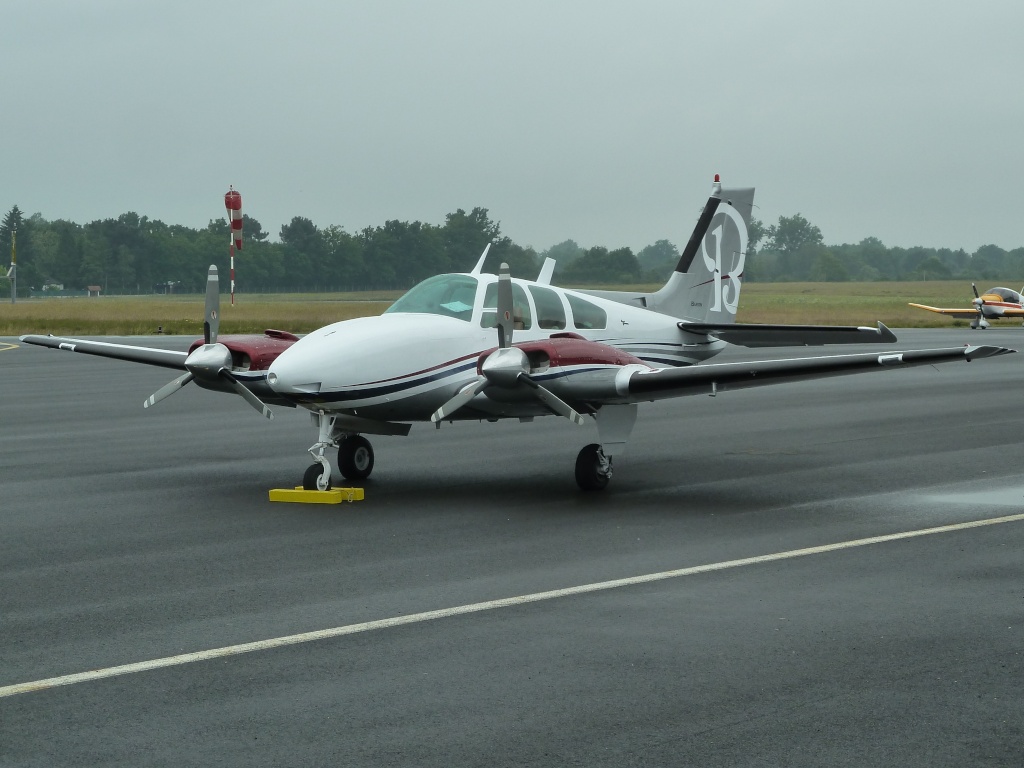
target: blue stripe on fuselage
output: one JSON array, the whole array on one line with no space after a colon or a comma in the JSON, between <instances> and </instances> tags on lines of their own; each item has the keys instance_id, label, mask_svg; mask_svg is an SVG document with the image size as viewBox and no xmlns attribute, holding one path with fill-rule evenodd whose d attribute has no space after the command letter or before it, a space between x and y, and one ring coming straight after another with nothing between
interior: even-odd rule
<instances>
[{"instance_id":1,"label":"blue stripe on fuselage","mask_svg":"<svg viewBox=\"0 0 1024 768\"><path fill-rule=\"evenodd\" d=\"M438 371L413 379L409 379L391 384L354 389L345 391L327 392L307 396L289 395L299 402L344 402L367 399L403 392L420 386L427 383L438 381L467 372L476 368L478 360L474 359L452 368L442 371Z\"/></svg>"}]
</instances>

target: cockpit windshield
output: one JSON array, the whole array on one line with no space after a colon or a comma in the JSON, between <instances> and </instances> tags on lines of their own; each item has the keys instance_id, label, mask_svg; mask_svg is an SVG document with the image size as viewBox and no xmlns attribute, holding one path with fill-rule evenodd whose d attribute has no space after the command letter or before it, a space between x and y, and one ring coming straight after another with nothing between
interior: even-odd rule
<instances>
[{"instance_id":1,"label":"cockpit windshield","mask_svg":"<svg viewBox=\"0 0 1024 768\"><path fill-rule=\"evenodd\" d=\"M1001 287L994 287L985 292L985 295L998 295L1003 301L1017 303L1021 303L1021 295L1014 291L1013 290Z\"/></svg>"},{"instance_id":2,"label":"cockpit windshield","mask_svg":"<svg viewBox=\"0 0 1024 768\"><path fill-rule=\"evenodd\" d=\"M472 315L478 283L477 279L469 275L453 274L444 274L428 278L411 289L396 301L385 313L420 313L444 315L469 322Z\"/></svg>"}]
</instances>

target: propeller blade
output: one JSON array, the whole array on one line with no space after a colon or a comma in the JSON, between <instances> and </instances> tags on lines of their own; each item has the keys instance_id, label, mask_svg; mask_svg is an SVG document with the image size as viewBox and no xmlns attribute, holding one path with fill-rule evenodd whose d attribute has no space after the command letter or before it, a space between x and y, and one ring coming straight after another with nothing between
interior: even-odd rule
<instances>
[{"instance_id":1,"label":"propeller blade","mask_svg":"<svg viewBox=\"0 0 1024 768\"><path fill-rule=\"evenodd\" d=\"M170 382L162 387L144 401L144 408L148 408L163 400L180 389L194 378L191 372L186 373Z\"/></svg>"},{"instance_id":2,"label":"propeller blade","mask_svg":"<svg viewBox=\"0 0 1024 768\"><path fill-rule=\"evenodd\" d=\"M268 419L273 419L274 415L267 405L263 402L237 379L226 370L219 371L219 376L231 383L236 392L244 398L246 402Z\"/></svg>"},{"instance_id":3,"label":"propeller blade","mask_svg":"<svg viewBox=\"0 0 1024 768\"><path fill-rule=\"evenodd\" d=\"M570 406L551 392L524 374L520 376L519 381L526 384L532 388L536 396L555 413L568 419L574 423L582 426L584 423L584 417Z\"/></svg>"},{"instance_id":4,"label":"propeller blade","mask_svg":"<svg viewBox=\"0 0 1024 768\"><path fill-rule=\"evenodd\" d=\"M204 332L204 339L206 344L216 343L219 330L219 277L216 265L210 265L209 269L205 303Z\"/></svg>"},{"instance_id":5,"label":"propeller blade","mask_svg":"<svg viewBox=\"0 0 1024 768\"><path fill-rule=\"evenodd\" d=\"M465 386L453 397L440 408L431 415L431 422L440 422L466 404L490 384L486 377L481 377Z\"/></svg>"},{"instance_id":6,"label":"propeller blade","mask_svg":"<svg viewBox=\"0 0 1024 768\"><path fill-rule=\"evenodd\" d=\"M500 266L497 296L498 332L499 348L509 348L512 343L514 321L513 316L513 301L512 284L508 264L503 262Z\"/></svg>"},{"instance_id":7,"label":"propeller blade","mask_svg":"<svg viewBox=\"0 0 1024 768\"><path fill-rule=\"evenodd\" d=\"M972 303L974 304L978 311L979 318L984 318L984 310L983 308L986 303L984 299L980 297L977 289L976 284L972 283L972 287L975 297Z\"/></svg>"}]
</instances>

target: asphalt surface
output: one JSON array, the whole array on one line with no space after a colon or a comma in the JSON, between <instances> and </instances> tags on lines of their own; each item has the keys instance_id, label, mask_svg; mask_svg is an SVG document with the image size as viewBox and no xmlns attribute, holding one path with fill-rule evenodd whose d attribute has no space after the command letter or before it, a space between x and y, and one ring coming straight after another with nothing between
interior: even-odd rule
<instances>
[{"instance_id":1,"label":"asphalt surface","mask_svg":"<svg viewBox=\"0 0 1024 768\"><path fill-rule=\"evenodd\" d=\"M1024 522L1016 520L837 549L824 546L1024 513L1022 355L697 397L642 406L636 430L605 494L579 493L572 472L576 451L597 433L553 418L521 423L415 426L409 437L373 437L377 463L363 502L330 507L269 503L267 490L299 484L315 434L306 415L277 407L273 423L260 418L239 398L187 388L147 411L141 401L174 376L168 371L0 342L0 688L137 662L745 558L728 568L508 604L390 626L357 627L348 634L0 696L0 765L377 765L1018 766L1024 763ZM1024 349L1024 329L1006 326L986 331L898 331L897 349L988 343ZM812 547L822 551L765 561L758 557ZM720 361L788 353L737 350ZM184 350L190 338L153 342Z\"/></svg>"}]
</instances>

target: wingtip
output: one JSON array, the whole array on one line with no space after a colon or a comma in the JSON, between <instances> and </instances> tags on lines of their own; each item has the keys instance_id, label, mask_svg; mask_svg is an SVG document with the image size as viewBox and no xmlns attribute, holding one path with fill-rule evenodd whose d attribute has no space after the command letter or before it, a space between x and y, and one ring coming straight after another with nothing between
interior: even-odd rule
<instances>
[{"instance_id":1,"label":"wingtip","mask_svg":"<svg viewBox=\"0 0 1024 768\"><path fill-rule=\"evenodd\" d=\"M969 362L974 359L981 359L1015 353L1018 351L1014 349L987 345L981 345L977 346L969 346L965 348L964 353L965 358Z\"/></svg>"}]
</instances>

